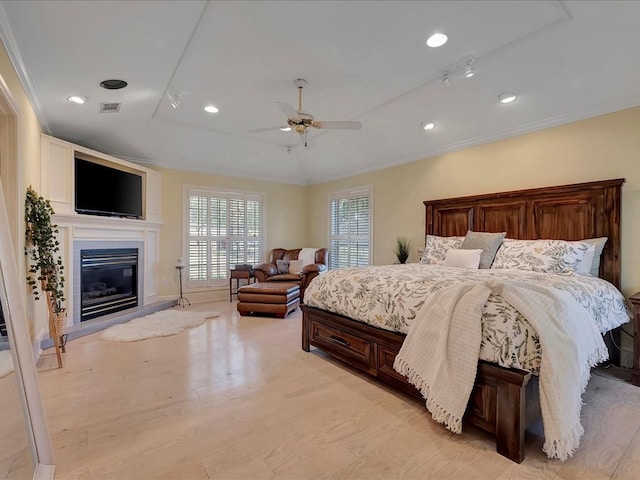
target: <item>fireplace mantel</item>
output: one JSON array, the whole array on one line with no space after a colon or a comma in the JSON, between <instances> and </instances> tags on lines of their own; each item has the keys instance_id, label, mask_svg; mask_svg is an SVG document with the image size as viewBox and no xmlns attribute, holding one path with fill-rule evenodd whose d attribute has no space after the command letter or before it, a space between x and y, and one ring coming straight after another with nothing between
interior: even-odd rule
<instances>
[{"instance_id":1,"label":"fireplace mantel","mask_svg":"<svg viewBox=\"0 0 640 480\"><path fill-rule=\"evenodd\" d=\"M73 225L77 229L85 228L90 229L128 229L137 230L151 228L161 228L164 222L156 221L150 221L126 218L111 217L107 216L74 214L58 214L56 213L53 218L57 224Z\"/></svg>"},{"instance_id":2,"label":"fireplace mantel","mask_svg":"<svg viewBox=\"0 0 640 480\"><path fill-rule=\"evenodd\" d=\"M65 288L67 315L67 326L73 325L77 303L74 298L74 285L80 281L75 277L79 271L74 253L80 243L85 248L101 248L106 244L112 245L118 242L129 243L135 242L140 250L140 255L144 262L139 274L142 280L143 292L138 292L140 305L147 305L156 301L158 288L157 273L159 262L159 233L163 223L161 217L161 176L159 172L43 134L41 140L42 195L49 199L56 213L51 220L58 225L58 238L66 276ZM125 170L137 172L143 176L144 206L143 219L137 219L81 214L74 211L73 193L74 177L74 155L79 153L102 163L117 166ZM45 336L46 319L38 319L38 338Z\"/></svg>"}]
</instances>

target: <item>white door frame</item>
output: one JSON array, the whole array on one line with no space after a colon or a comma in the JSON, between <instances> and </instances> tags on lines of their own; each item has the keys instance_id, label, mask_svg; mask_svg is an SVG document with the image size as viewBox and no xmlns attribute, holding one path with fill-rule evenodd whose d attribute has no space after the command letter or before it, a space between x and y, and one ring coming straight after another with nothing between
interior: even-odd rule
<instances>
[{"instance_id":1,"label":"white door frame","mask_svg":"<svg viewBox=\"0 0 640 480\"><path fill-rule=\"evenodd\" d=\"M0 296L10 344L24 414L35 467L34 479L53 479L55 466L52 448L42 402L29 332L29 324L25 308L25 280L20 280L17 259L22 257L18 250L22 245L19 234L24 228L19 218L18 193L21 189L18 172L18 109L12 95L2 77L0 76L0 168L3 180L0 184ZM9 202L5 201L3 183L10 193Z\"/></svg>"}]
</instances>

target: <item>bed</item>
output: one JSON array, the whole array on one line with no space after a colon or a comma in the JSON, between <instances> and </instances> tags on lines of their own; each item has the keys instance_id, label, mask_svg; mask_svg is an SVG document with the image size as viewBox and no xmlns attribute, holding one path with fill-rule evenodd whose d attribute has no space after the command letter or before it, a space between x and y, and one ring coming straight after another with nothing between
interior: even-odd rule
<instances>
[{"instance_id":1,"label":"bed","mask_svg":"<svg viewBox=\"0 0 640 480\"><path fill-rule=\"evenodd\" d=\"M464 236L468 230L484 232L507 232L507 237L514 239L552 239L575 240L602 237L608 237L600 262L599 276L620 289L620 210L622 179L604 181L447 199L425 201L425 231L426 235L451 236ZM527 370L506 367L484 360L479 360L475 383L464 420L494 435L498 452L519 464L524 458L524 436L526 428L540 417L538 394L538 377ZM412 395L421 397L420 393L393 369L394 361L405 339L405 334L356 321L348 316L304 305L302 327L302 349L309 352L312 345L348 364ZM616 352L611 350L613 362L617 361Z\"/></svg>"}]
</instances>

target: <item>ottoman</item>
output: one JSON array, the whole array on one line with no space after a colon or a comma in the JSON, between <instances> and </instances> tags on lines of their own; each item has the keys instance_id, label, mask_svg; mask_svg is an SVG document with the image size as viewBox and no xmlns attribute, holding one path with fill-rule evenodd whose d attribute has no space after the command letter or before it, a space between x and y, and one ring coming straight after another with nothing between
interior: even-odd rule
<instances>
[{"instance_id":1,"label":"ottoman","mask_svg":"<svg viewBox=\"0 0 640 480\"><path fill-rule=\"evenodd\" d=\"M299 285L293 283L279 282L263 282L242 286L238 292L238 299L237 310L242 315L247 315L251 313L272 314L280 318L284 318L291 312L298 308L300 303L300 289Z\"/></svg>"}]
</instances>

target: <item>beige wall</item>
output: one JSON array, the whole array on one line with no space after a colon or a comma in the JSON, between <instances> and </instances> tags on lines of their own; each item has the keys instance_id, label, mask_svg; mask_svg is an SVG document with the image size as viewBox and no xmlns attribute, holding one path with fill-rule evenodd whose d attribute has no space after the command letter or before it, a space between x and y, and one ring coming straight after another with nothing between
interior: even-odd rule
<instances>
[{"instance_id":1,"label":"beige wall","mask_svg":"<svg viewBox=\"0 0 640 480\"><path fill-rule=\"evenodd\" d=\"M16 196L12 209L17 219L17 229L12 227L12 237L17 244L16 249L20 277L25 278L26 274L25 257L21 253L24 249L24 202L27 186L31 185L38 191L40 186L40 140L41 128L38 120L4 47L0 41L0 73L10 92L18 111L18 133L17 158L4 160L16 162L17 180L15 187ZM47 322L46 315L46 305L40 301L36 307L32 296L27 294L26 282L22 285L25 295L28 315L30 322L30 330L33 338L34 333L46 329ZM38 319L36 324L34 311L38 312Z\"/></svg>"},{"instance_id":2,"label":"beige wall","mask_svg":"<svg viewBox=\"0 0 640 480\"><path fill-rule=\"evenodd\" d=\"M424 200L608 179L624 177L627 181L623 187L622 224L622 290L628 295L640 290L640 159L640 107L598 117L422 160L399 166L310 187L308 217L326 219L328 192L361 185L372 184L374 189L374 264L385 264L394 262L393 245L397 236L406 236L412 240L412 254L409 261L417 261L416 250L424 244ZM324 221L310 223L308 240L315 244L326 244L328 237L328 223Z\"/></svg>"},{"instance_id":3,"label":"beige wall","mask_svg":"<svg viewBox=\"0 0 640 480\"><path fill-rule=\"evenodd\" d=\"M307 246L307 202L308 187L271 182L166 169L161 169L162 179L162 216L165 226L161 229L160 242L161 261L159 271L160 279L160 295L165 296L175 295L178 290L175 265L178 258L183 256L183 185L194 185L263 193L265 197L266 233L266 253L276 247L289 248L299 248ZM225 288L211 295L207 294L208 299L218 299L227 298L229 288ZM199 300L204 297L192 297Z\"/></svg>"}]
</instances>

